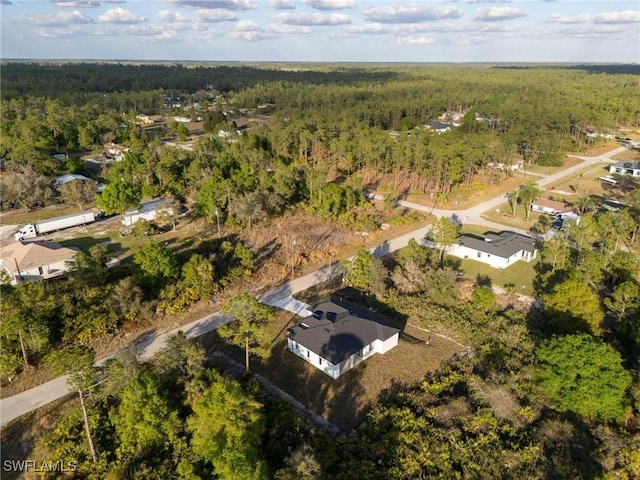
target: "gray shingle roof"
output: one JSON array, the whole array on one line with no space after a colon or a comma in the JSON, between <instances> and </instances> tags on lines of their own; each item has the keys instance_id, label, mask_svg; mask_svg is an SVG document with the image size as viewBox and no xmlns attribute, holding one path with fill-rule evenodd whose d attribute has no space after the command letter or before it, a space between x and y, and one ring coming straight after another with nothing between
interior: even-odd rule
<instances>
[{"instance_id":1,"label":"gray shingle roof","mask_svg":"<svg viewBox=\"0 0 640 480\"><path fill-rule=\"evenodd\" d=\"M484 240L469 236L462 235L458 240L458 243L463 246L474 249L478 251L504 258L508 258L521 251L534 252L536 249L535 244L535 240L531 237L513 232L503 232L498 235L488 235L487 237L490 241Z\"/></svg>"},{"instance_id":2,"label":"gray shingle roof","mask_svg":"<svg viewBox=\"0 0 640 480\"><path fill-rule=\"evenodd\" d=\"M357 316L345 308L328 299L313 307L314 315L305 319L289 330L288 337L333 364L336 365L376 340L385 341L400 331L394 328L382 325L372 320Z\"/></svg>"}]
</instances>

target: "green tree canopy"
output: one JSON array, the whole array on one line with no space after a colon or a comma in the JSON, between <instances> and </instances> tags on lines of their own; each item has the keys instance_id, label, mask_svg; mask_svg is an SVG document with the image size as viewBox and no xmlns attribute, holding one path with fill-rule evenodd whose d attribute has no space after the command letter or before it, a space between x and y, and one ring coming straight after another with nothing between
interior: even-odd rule
<instances>
[{"instance_id":1,"label":"green tree canopy","mask_svg":"<svg viewBox=\"0 0 640 480\"><path fill-rule=\"evenodd\" d=\"M120 406L113 412L112 419L119 442L118 457L122 460L130 460L131 455L138 456L147 454L158 448L169 450L176 447L179 442L179 436L182 429L177 410L172 406L167 394L162 387L160 380L154 373L146 372L141 374L125 387L122 394Z\"/></svg>"},{"instance_id":2,"label":"green tree canopy","mask_svg":"<svg viewBox=\"0 0 640 480\"><path fill-rule=\"evenodd\" d=\"M160 285L169 280L177 278L179 273L179 268L176 260L173 254L163 245L157 243L152 240L148 240L134 255L133 261L139 267L141 276L143 281L152 285Z\"/></svg>"},{"instance_id":3,"label":"green tree canopy","mask_svg":"<svg viewBox=\"0 0 640 480\"><path fill-rule=\"evenodd\" d=\"M268 343L270 339L264 327L273 319L273 313L271 309L248 294L244 293L229 300L223 307L224 314L236 320L220 327L218 331L220 335L234 345L245 349L245 369L249 372L249 355L250 351L262 357L268 356Z\"/></svg>"},{"instance_id":4,"label":"green tree canopy","mask_svg":"<svg viewBox=\"0 0 640 480\"><path fill-rule=\"evenodd\" d=\"M587 417L602 421L621 421L629 405L628 390L632 383L632 375L623 368L620 354L611 346L586 334L558 336L544 342L536 351L539 364L537 370L537 381L542 391L557 409L564 411L571 411Z\"/></svg>"},{"instance_id":5,"label":"green tree canopy","mask_svg":"<svg viewBox=\"0 0 640 480\"><path fill-rule=\"evenodd\" d=\"M224 480L247 480L267 478L266 464L260 455L261 438L265 430L265 420L261 404L242 390L239 384L211 371L212 383L193 404L193 413L188 419L188 428L192 433L192 449L199 457L213 465L217 478Z\"/></svg>"},{"instance_id":6,"label":"green tree canopy","mask_svg":"<svg viewBox=\"0 0 640 480\"><path fill-rule=\"evenodd\" d=\"M575 276L558 284L553 288L552 292L542 297L542 301L545 307L545 313L551 321L553 327L562 332L589 331L597 335L601 333L601 323L604 318L604 314L600 306L600 300L598 295L591 286L584 282L581 278Z\"/></svg>"}]
</instances>

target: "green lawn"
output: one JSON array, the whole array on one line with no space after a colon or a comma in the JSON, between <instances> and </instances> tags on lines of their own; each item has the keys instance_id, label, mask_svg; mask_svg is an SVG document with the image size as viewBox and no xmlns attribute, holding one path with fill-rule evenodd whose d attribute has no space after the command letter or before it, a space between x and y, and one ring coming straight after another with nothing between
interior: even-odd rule
<instances>
[{"instance_id":1,"label":"green lawn","mask_svg":"<svg viewBox=\"0 0 640 480\"><path fill-rule=\"evenodd\" d=\"M511 283L515 285L518 294L529 296L533 296L533 281L536 274L534 267L539 260L539 257L529 263L523 261L519 261L505 269L497 269L483 263L467 259L461 259L449 256L450 261L461 261L460 267L466 279L474 280L479 275L486 276L491 279L493 286L503 288L505 284Z\"/></svg>"},{"instance_id":2,"label":"green lawn","mask_svg":"<svg viewBox=\"0 0 640 480\"><path fill-rule=\"evenodd\" d=\"M84 252L88 252L91 247L98 244L109 243L109 250L112 254L117 251L118 247L112 244L113 239L108 236L94 237L82 236L84 237L73 238L59 241L59 243L68 248L75 247L80 249Z\"/></svg>"}]
</instances>

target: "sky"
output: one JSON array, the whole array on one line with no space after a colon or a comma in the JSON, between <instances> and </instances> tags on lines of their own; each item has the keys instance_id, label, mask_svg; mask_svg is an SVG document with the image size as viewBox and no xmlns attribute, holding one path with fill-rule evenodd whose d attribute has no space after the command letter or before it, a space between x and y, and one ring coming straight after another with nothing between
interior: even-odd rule
<instances>
[{"instance_id":1,"label":"sky","mask_svg":"<svg viewBox=\"0 0 640 480\"><path fill-rule=\"evenodd\" d=\"M0 0L0 58L5 59L61 59L215 61L328 62L567 62L594 63L640 63L640 0L609 1L593 0L521 0L511 1L489 0L410 1L364 0L18 0Z\"/></svg>"}]
</instances>

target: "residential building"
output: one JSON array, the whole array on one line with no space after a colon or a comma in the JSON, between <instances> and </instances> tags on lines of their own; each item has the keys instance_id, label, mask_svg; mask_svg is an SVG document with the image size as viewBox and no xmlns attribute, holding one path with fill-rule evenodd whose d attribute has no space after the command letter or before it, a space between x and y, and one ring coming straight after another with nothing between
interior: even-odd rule
<instances>
[{"instance_id":1,"label":"residential building","mask_svg":"<svg viewBox=\"0 0 640 480\"><path fill-rule=\"evenodd\" d=\"M537 199L531 203L531 211L534 212L543 213L553 215L557 215L565 213L573 212L573 206L570 204L564 202L560 202L548 199Z\"/></svg>"},{"instance_id":2,"label":"residential building","mask_svg":"<svg viewBox=\"0 0 640 480\"><path fill-rule=\"evenodd\" d=\"M497 234L487 234L484 239L468 235L461 235L457 243L451 246L450 253L455 256L462 258L475 260L489 265L495 268L506 268L518 261L530 262L537 257L537 249L535 244L535 240L531 237L513 232L508 231Z\"/></svg>"},{"instance_id":3,"label":"residential building","mask_svg":"<svg viewBox=\"0 0 640 480\"><path fill-rule=\"evenodd\" d=\"M80 250L76 248L67 248L58 243L45 241L34 241L32 242L16 242L3 246L0 250L0 268L7 273L12 284L47 279L62 275L68 271L70 267L69 263Z\"/></svg>"},{"instance_id":4,"label":"residential building","mask_svg":"<svg viewBox=\"0 0 640 480\"><path fill-rule=\"evenodd\" d=\"M130 150L129 148L121 145L110 142L104 145L104 156L108 159L112 160L119 161L123 160L124 154Z\"/></svg>"},{"instance_id":5,"label":"residential building","mask_svg":"<svg viewBox=\"0 0 640 480\"><path fill-rule=\"evenodd\" d=\"M448 123L444 123L437 121L431 121L426 125L429 130L434 131L437 133L442 133L450 131L452 127L452 124Z\"/></svg>"},{"instance_id":6,"label":"residential building","mask_svg":"<svg viewBox=\"0 0 640 480\"><path fill-rule=\"evenodd\" d=\"M335 379L376 353L384 354L397 345L400 330L383 325L373 320L360 316L341 305L333 298L329 298L320 303L313 308L313 315L308 317L289 330L288 335L288 346L289 350L328 375Z\"/></svg>"},{"instance_id":7,"label":"residential building","mask_svg":"<svg viewBox=\"0 0 640 480\"><path fill-rule=\"evenodd\" d=\"M613 164L609 165L609 172L612 173L622 175L627 175L635 177L640 177L640 161L620 161Z\"/></svg>"},{"instance_id":8,"label":"residential building","mask_svg":"<svg viewBox=\"0 0 640 480\"><path fill-rule=\"evenodd\" d=\"M54 186L58 187L63 185L72 181L90 181L90 179L85 176L77 174L63 174L65 175L58 176L55 181Z\"/></svg>"}]
</instances>

